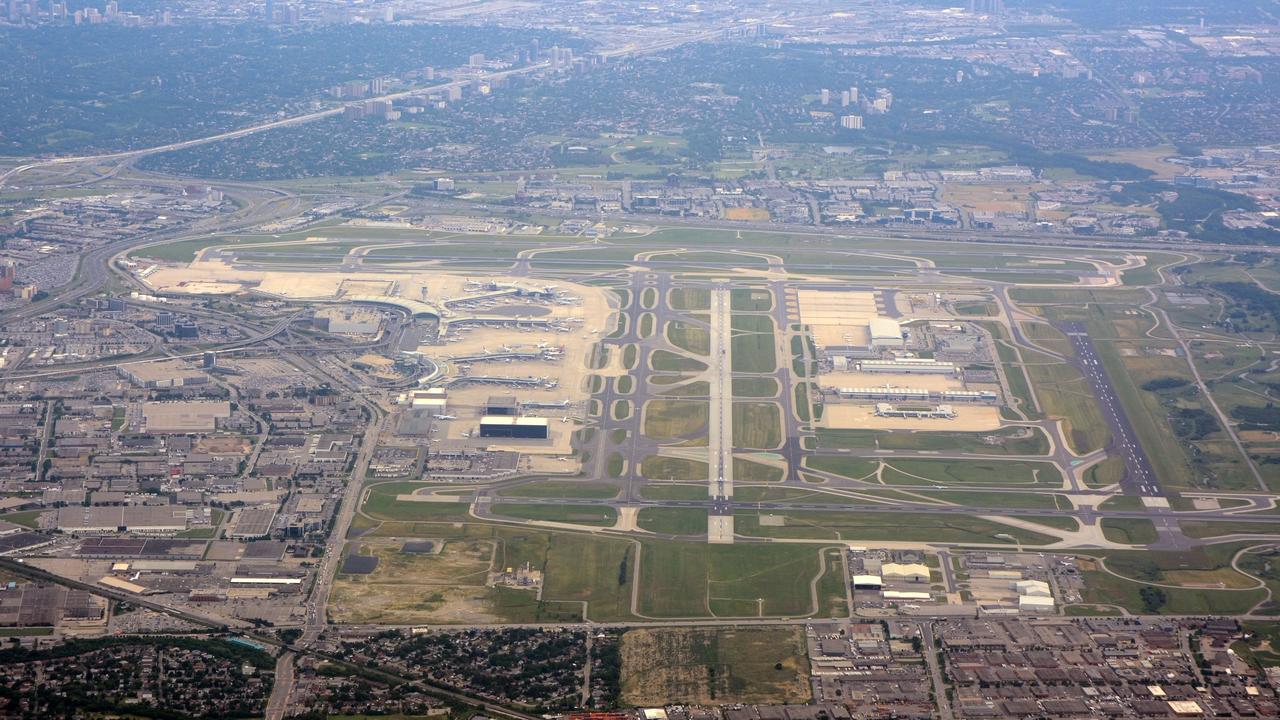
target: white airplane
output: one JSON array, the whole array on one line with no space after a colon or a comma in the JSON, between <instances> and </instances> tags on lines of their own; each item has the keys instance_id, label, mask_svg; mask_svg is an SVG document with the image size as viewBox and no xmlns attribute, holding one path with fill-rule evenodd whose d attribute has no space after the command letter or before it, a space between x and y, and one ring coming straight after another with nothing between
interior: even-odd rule
<instances>
[{"instance_id":1,"label":"white airplane","mask_svg":"<svg viewBox=\"0 0 1280 720\"><path fill-rule=\"evenodd\" d=\"M456 420L458 416L442 414L437 414L433 416L435 419L446 420Z\"/></svg>"}]
</instances>

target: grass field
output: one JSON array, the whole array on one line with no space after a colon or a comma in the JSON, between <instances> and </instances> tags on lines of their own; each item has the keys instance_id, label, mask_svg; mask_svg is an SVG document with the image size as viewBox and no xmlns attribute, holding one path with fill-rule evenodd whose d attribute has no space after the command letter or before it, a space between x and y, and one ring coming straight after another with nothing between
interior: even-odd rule
<instances>
[{"instance_id":1,"label":"grass field","mask_svg":"<svg viewBox=\"0 0 1280 720\"><path fill-rule=\"evenodd\" d=\"M491 504L491 511L494 515L532 520L561 522L583 525L608 527L616 524L617 512L613 508L602 506L565 504L561 505L551 505L505 502Z\"/></svg>"},{"instance_id":2,"label":"grass field","mask_svg":"<svg viewBox=\"0 0 1280 720\"><path fill-rule=\"evenodd\" d=\"M680 703L704 705L731 703L806 703L810 698L807 677L808 664L803 634L799 628L734 628L663 628L630 630L622 636L621 647L623 685L621 699L626 706L646 707Z\"/></svg>"},{"instance_id":3,"label":"grass field","mask_svg":"<svg viewBox=\"0 0 1280 720\"><path fill-rule=\"evenodd\" d=\"M710 331L705 327L676 320L667 323L667 339L674 346L693 354L706 355L710 352Z\"/></svg>"},{"instance_id":4,"label":"grass field","mask_svg":"<svg viewBox=\"0 0 1280 720\"><path fill-rule=\"evenodd\" d=\"M824 569L816 547L800 545L707 545L654 540L643 542L640 577L642 592L639 610L643 615L655 617L701 617L709 615L724 617L786 616L805 616L814 611L810 584Z\"/></svg>"},{"instance_id":5,"label":"grass field","mask_svg":"<svg viewBox=\"0 0 1280 720\"><path fill-rule=\"evenodd\" d=\"M742 315L734 314L731 319L732 333L730 342L731 348L731 362L733 372L758 373L770 373L776 370L777 364L773 323L771 317L760 315Z\"/></svg>"},{"instance_id":6,"label":"grass field","mask_svg":"<svg viewBox=\"0 0 1280 720\"><path fill-rule=\"evenodd\" d=\"M660 456L651 456L644 459L640 468L641 475L654 480L697 481L707 481L709 473L708 463L684 458Z\"/></svg>"},{"instance_id":7,"label":"grass field","mask_svg":"<svg viewBox=\"0 0 1280 720\"><path fill-rule=\"evenodd\" d=\"M1105 459L1089 468L1084 474L1083 478L1086 484L1091 487L1102 487L1117 484L1122 480L1126 471L1125 461L1122 457L1112 456Z\"/></svg>"},{"instance_id":8,"label":"grass field","mask_svg":"<svg viewBox=\"0 0 1280 720\"><path fill-rule=\"evenodd\" d=\"M885 484L898 485L957 484L1003 486L1045 486L1058 487L1061 483L1061 475L1055 466L1049 463L1022 461L1001 461L902 459L888 461L882 475Z\"/></svg>"},{"instance_id":9,"label":"grass field","mask_svg":"<svg viewBox=\"0 0 1280 720\"><path fill-rule=\"evenodd\" d=\"M614 420L624 420L631 415L631 405L630 401L623 399L619 399L614 402L612 410L612 416Z\"/></svg>"},{"instance_id":10,"label":"grass field","mask_svg":"<svg viewBox=\"0 0 1280 720\"><path fill-rule=\"evenodd\" d=\"M732 407L732 441L735 447L766 450L775 448L782 443L780 406L772 402L733 402Z\"/></svg>"},{"instance_id":11,"label":"grass field","mask_svg":"<svg viewBox=\"0 0 1280 720\"><path fill-rule=\"evenodd\" d=\"M828 472L855 479L866 478L874 473L879 465L878 461L838 456L826 456L814 455L805 458L805 465L810 468Z\"/></svg>"},{"instance_id":12,"label":"grass field","mask_svg":"<svg viewBox=\"0 0 1280 720\"><path fill-rule=\"evenodd\" d=\"M776 396L778 392L778 383L774 378L768 377L747 377L732 379L732 393L735 397L768 398Z\"/></svg>"},{"instance_id":13,"label":"grass field","mask_svg":"<svg viewBox=\"0 0 1280 720\"><path fill-rule=\"evenodd\" d=\"M660 508L650 507L641 509L637 515L637 524L641 529L660 534L683 535L705 535L707 531L707 511L700 508ZM702 498L706 497L705 488L701 493Z\"/></svg>"},{"instance_id":14,"label":"grass field","mask_svg":"<svg viewBox=\"0 0 1280 720\"><path fill-rule=\"evenodd\" d=\"M1200 539L1235 534L1280 535L1280 522L1247 522L1200 520L1180 520L1179 524L1184 533L1189 537Z\"/></svg>"},{"instance_id":15,"label":"grass field","mask_svg":"<svg viewBox=\"0 0 1280 720\"><path fill-rule=\"evenodd\" d=\"M707 369L707 365L695 359L664 350L655 350L650 355L650 360L653 370L660 372L700 372Z\"/></svg>"},{"instance_id":16,"label":"grass field","mask_svg":"<svg viewBox=\"0 0 1280 720\"><path fill-rule=\"evenodd\" d=\"M710 309L710 290L706 288L675 288L670 291L668 303L673 310L682 311L704 311Z\"/></svg>"},{"instance_id":17,"label":"grass field","mask_svg":"<svg viewBox=\"0 0 1280 720\"><path fill-rule=\"evenodd\" d=\"M773 293L767 289L737 288L730 291L730 307L733 312L767 312L773 309Z\"/></svg>"},{"instance_id":18,"label":"grass field","mask_svg":"<svg viewBox=\"0 0 1280 720\"><path fill-rule=\"evenodd\" d=\"M495 493L500 497L609 499L615 497L621 488L611 483L591 481L557 480L540 480L499 490Z\"/></svg>"},{"instance_id":19,"label":"grass field","mask_svg":"<svg viewBox=\"0 0 1280 720\"><path fill-rule=\"evenodd\" d=\"M961 491L943 491L919 490L917 494L945 502L981 508L1026 509L1057 509L1068 510L1072 509L1071 501L1063 495L1040 493Z\"/></svg>"},{"instance_id":20,"label":"grass field","mask_svg":"<svg viewBox=\"0 0 1280 720\"><path fill-rule=\"evenodd\" d=\"M1149 607L1139 593L1148 584L1140 580L1169 584L1175 581L1213 582L1217 579L1244 579L1227 568L1228 575L1222 574L1231 553L1237 546L1216 546L1185 553L1165 553L1134 551L1123 551L1106 554L1107 567L1126 577L1117 577L1098 568L1096 564L1087 559L1079 560L1085 585L1083 598L1086 603L1116 604L1134 613L1149 614L1200 615L1210 614L1219 615L1244 613L1265 597L1265 590L1231 590L1196 587L1160 587L1159 603Z\"/></svg>"},{"instance_id":21,"label":"grass field","mask_svg":"<svg viewBox=\"0 0 1280 720\"><path fill-rule=\"evenodd\" d=\"M696 381L669 388L659 388L654 394L671 397L708 397L710 392L710 385L708 381Z\"/></svg>"},{"instance_id":22,"label":"grass field","mask_svg":"<svg viewBox=\"0 0 1280 720\"><path fill-rule=\"evenodd\" d=\"M650 400L644 406L644 434L652 439L663 440L693 435L706 427L709 415L709 403L704 401L678 400Z\"/></svg>"},{"instance_id":23,"label":"grass field","mask_svg":"<svg viewBox=\"0 0 1280 720\"><path fill-rule=\"evenodd\" d=\"M642 339L646 339L653 335L656 323L656 319L654 313L650 312L645 312L640 316L637 331L638 336Z\"/></svg>"},{"instance_id":24,"label":"grass field","mask_svg":"<svg viewBox=\"0 0 1280 720\"><path fill-rule=\"evenodd\" d=\"M419 623L481 621L491 619L527 619L537 617L539 603L533 593L486 586L486 579L499 547L493 540L467 539L446 542L438 554L415 554L399 552L397 543L382 543L364 546L362 554L377 556L379 560L376 571L366 575L338 575L334 582L330 605L330 616L339 622Z\"/></svg>"},{"instance_id":25,"label":"grass field","mask_svg":"<svg viewBox=\"0 0 1280 720\"><path fill-rule=\"evenodd\" d=\"M582 620L582 601L588 603L588 617L601 622L635 619L630 613L631 584L635 579L630 571L633 544L628 540L523 527L479 523L474 521L466 523L448 522L388 523L372 542L392 543L396 550L405 537L421 537L469 543L480 542L494 546L493 567L520 567L527 563L545 573L543 602L532 602L533 592L489 587L489 593L479 595L467 585L480 575L467 575L456 567L434 568L427 560L430 556L412 555L423 566L391 573L393 602L406 604L411 615L393 616L385 621L396 624L518 621L523 622L565 622ZM427 602L434 590L420 592L408 587L434 584L460 587L456 597L447 590L440 599ZM371 607L362 599L356 599L360 611Z\"/></svg>"},{"instance_id":26,"label":"grass field","mask_svg":"<svg viewBox=\"0 0 1280 720\"><path fill-rule=\"evenodd\" d=\"M1027 360L1026 370L1035 387L1044 415L1063 420L1066 437L1075 453L1084 454L1104 447L1109 440L1110 434L1106 421L1084 377L1073 367L1064 363L1041 364L1048 357L1024 350L1024 356Z\"/></svg>"},{"instance_id":27,"label":"grass field","mask_svg":"<svg viewBox=\"0 0 1280 720\"><path fill-rule=\"evenodd\" d=\"M920 432L818 428L816 432L818 447L825 448L944 451L998 455L1043 455L1049 451L1049 443L1043 432L1036 428L1015 427L989 432L944 432L940 431ZM986 442L987 438L998 438L999 442Z\"/></svg>"},{"instance_id":28,"label":"grass field","mask_svg":"<svg viewBox=\"0 0 1280 720\"><path fill-rule=\"evenodd\" d=\"M759 537L810 539L826 539L843 541L882 540L958 543L989 543L1014 542L995 535L1005 534L1028 545L1042 545L1055 541L1054 537L977 518L943 514L854 512L798 510L794 511L756 511L740 510L735 513L735 530L738 534Z\"/></svg>"},{"instance_id":29,"label":"grass field","mask_svg":"<svg viewBox=\"0 0 1280 720\"><path fill-rule=\"evenodd\" d=\"M733 471L735 481L744 483L751 482L780 482L783 478L784 472L782 468L748 460L740 457L733 457Z\"/></svg>"},{"instance_id":30,"label":"grass field","mask_svg":"<svg viewBox=\"0 0 1280 720\"><path fill-rule=\"evenodd\" d=\"M640 298L640 304L643 309L650 310L655 309L658 301L657 289L653 287L647 287L642 290Z\"/></svg>"},{"instance_id":31,"label":"grass field","mask_svg":"<svg viewBox=\"0 0 1280 720\"><path fill-rule=\"evenodd\" d=\"M652 500L705 500L708 496L708 489L706 484L706 475L705 470L702 475L703 484L646 484L640 490L640 496L645 499Z\"/></svg>"},{"instance_id":32,"label":"grass field","mask_svg":"<svg viewBox=\"0 0 1280 720\"><path fill-rule=\"evenodd\" d=\"M1105 537L1112 542L1140 545L1156 542L1157 534L1154 524L1151 520L1131 518L1103 518L1100 523Z\"/></svg>"},{"instance_id":33,"label":"grass field","mask_svg":"<svg viewBox=\"0 0 1280 720\"><path fill-rule=\"evenodd\" d=\"M367 515L377 520L409 522L437 522L463 520L468 518L468 505L464 503L447 503L400 501L395 498L400 494L408 494L425 485L424 483L384 483L375 485L370 488L365 502L361 509Z\"/></svg>"}]
</instances>

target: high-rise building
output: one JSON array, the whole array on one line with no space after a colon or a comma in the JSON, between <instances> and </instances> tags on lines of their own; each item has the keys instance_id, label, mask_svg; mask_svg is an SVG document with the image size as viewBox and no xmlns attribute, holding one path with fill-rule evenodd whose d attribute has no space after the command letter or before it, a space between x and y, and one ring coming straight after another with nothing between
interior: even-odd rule
<instances>
[{"instance_id":1,"label":"high-rise building","mask_svg":"<svg viewBox=\"0 0 1280 720\"><path fill-rule=\"evenodd\" d=\"M474 53L469 56L468 65L472 67L478 67L484 64L485 60L485 55L482 53Z\"/></svg>"},{"instance_id":2,"label":"high-rise building","mask_svg":"<svg viewBox=\"0 0 1280 720\"><path fill-rule=\"evenodd\" d=\"M275 22L274 0L265 0L264 15L264 21L268 24Z\"/></svg>"},{"instance_id":3,"label":"high-rise building","mask_svg":"<svg viewBox=\"0 0 1280 720\"><path fill-rule=\"evenodd\" d=\"M830 103L830 89L823 88L820 92L820 103L825 106Z\"/></svg>"},{"instance_id":4,"label":"high-rise building","mask_svg":"<svg viewBox=\"0 0 1280 720\"><path fill-rule=\"evenodd\" d=\"M841 107L848 107L851 101L850 91L846 90L841 92Z\"/></svg>"},{"instance_id":5,"label":"high-rise building","mask_svg":"<svg viewBox=\"0 0 1280 720\"><path fill-rule=\"evenodd\" d=\"M12 291L16 277L16 265L11 261L4 261L0 266L0 292L4 293L8 293Z\"/></svg>"},{"instance_id":6,"label":"high-rise building","mask_svg":"<svg viewBox=\"0 0 1280 720\"><path fill-rule=\"evenodd\" d=\"M846 129L859 130L863 129L863 120L862 116L856 115L845 115L840 118L841 127Z\"/></svg>"}]
</instances>

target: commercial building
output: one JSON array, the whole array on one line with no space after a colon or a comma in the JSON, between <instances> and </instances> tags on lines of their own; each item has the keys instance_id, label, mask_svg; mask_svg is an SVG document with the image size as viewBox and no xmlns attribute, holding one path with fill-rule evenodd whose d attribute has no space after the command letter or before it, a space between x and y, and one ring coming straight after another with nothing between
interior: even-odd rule
<instances>
[{"instance_id":1,"label":"commercial building","mask_svg":"<svg viewBox=\"0 0 1280 720\"><path fill-rule=\"evenodd\" d=\"M869 333L872 347L879 348L897 348L904 346L904 337L900 324L895 320L887 318L877 317L869 319Z\"/></svg>"},{"instance_id":2,"label":"commercial building","mask_svg":"<svg viewBox=\"0 0 1280 720\"><path fill-rule=\"evenodd\" d=\"M231 414L230 402L215 400L195 400L172 402L144 402L142 408L142 412L145 423L145 431L151 433L190 433L211 432L216 429L219 421L228 419Z\"/></svg>"},{"instance_id":3,"label":"commercial building","mask_svg":"<svg viewBox=\"0 0 1280 720\"><path fill-rule=\"evenodd\" d=\"M129 363L117 366L118 375L143 388L163 388L201 385L209 382L209 376L184 361L174 359L162 361Z\"/></svg>"},{"instance_id":4,"label":"commercial building","mask_svg":"<svg viewBox=\"0 0 1280 720\"><path fill-rule=\"evenodd\" d=\"M234 528L227 534L230 538L247 540L265 537L269 534L277 512L277 506L260 506L258 507L248 507L239 511Z\"/></svg>"},{"instance_id":5,"label":"commercial building","mask_svg":"<svg viewBox=\"0 0 1280 720\"><path fill-rule=\"evenodd\" d=\"M881 417L915 418L934 419L953 419L957 416L954 407L945 404L934 406L900 406L884 402L875 404L875 415Z\"/></svg>"},{"instance_id":6,"label":"commercial building","mask_svg":"<svg viewBox=\"0 0 1280 720\"><path fill-rule=\"evenodd\" d=\"M514 395L496 395L488 397L484 410L484 414L491 416L517 416L520 412L519 404Z\"/></svg>"},{"instance_id":7,"label":"commercial building","mask_svg":"<svg viewBox=\"0 0 1280 720\"><path fill-rule=\"evenodd\" d=\"M1053 613L1055 609L1055 601L1050 597L1045 597L1034 595L1020 595L1018 606L1020 612L1047 613Z\"/></svg>"},{"instance_id":8,"label":"commercial building","mask_svg":"<svg viewBox=\"0 0 1280 720\"><path fill-rule=\"evenodd\" d=\"M944 374L955 375L959 370L954 363L922 358L899 358L891 360L881 360L875 359L863 360L858 363L858 369L862 372L900 373L915 374Z\"/></svg>"},{"instance_id":9,"label":"commercial building","mask_svg":"<svg viewBox=\"0 0 1280 720\"><path fill-rule=\"evenodd\" d=\"M185 531L188 526L186 509L178 506L93 506L87 507L75 505L59 508L56 515L55 524L59 531L74 535L97 535L121 532L129 532L137 534L166 535Z\"/></svg>"},{"instance_id":10,"label":"commercial building","mask_svg":"<svg viewBox=\"0 0 1280 720\"><path fill-rule=\"evenodd\" d=\"M854 590L881 590L883 586L883 581L881 577L877 575L854 575L852 581Z\"/></svg>"},{"instance_id":11,"label":"commercial building","mask_svg":"<svg viewBox=\"0 0 1280 720\"><path fill-rule=\"evenodd\" d=\"M350 307L325 307L316 311L313 316L313 324L322 330L336 334L353 335L376 335L381 328L383 318L380 312L368 308Z\"/></svg>"},{"instance_id":12,"label":"commercial building","mask_svg":"<svg viewBox=\"0 0 1280 720\"><path fill-rule=\"evenodd\" d=\"M482 438L502 438L545 439L549 438L549 421L545 418L502 416L487 415L481 418L479 431Z\"/></svg>"},{"instance_id":13,"label":"commercial building","mask_svg":"<svg viewBox=\"0 0 1280 720\"><path fill-rule=\"evenodd\" d=\"M414 390L409 393L407 399L412 407L425 409L439 413L445 412L447 408L447 391L442 388L430 388L422 390Z\"/></svg>"},{"instance_id":14,"label":"commercial building","mask_svg":"<svg viewBox=\"0 0 1280 720\"><path fill-rule=\"evenodd\" d=\"M929 568L921 563L884 563L881 569L882 576L886 578L908 582L921 583L929 581L930 573Z\"/></svg>"},{"instance_id":15,"label":"commercial building","mask_svg":"<svg viewBox=\"0 0 1280 720\"><path fill-rule=\"evenodd\" d=\"M939 403L951 402L980 403L994 403L998 401L999 395L993 390L931 390L919 388L898 387L886 385L877 387L844 387L835 389L836 395L842 399L889 401L913 401Z\"/></svg>"}]
</instances>

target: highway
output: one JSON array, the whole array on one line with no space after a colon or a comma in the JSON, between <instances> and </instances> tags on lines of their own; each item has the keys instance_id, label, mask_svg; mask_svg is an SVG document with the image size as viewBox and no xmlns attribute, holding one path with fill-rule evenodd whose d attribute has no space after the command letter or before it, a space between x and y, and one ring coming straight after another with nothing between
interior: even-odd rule
<instances>
[{"instance_id":1,"label":"highway","mask_svg":"<svg viewBox=\"0 0 1280 720\"><path fill-rule=\"evenodd\" d=\"M258 133L305 124L341 114L347 105L343 104L322 110L259 123L234 130L148 148L92 155L54 158L37 160L13 167L0 175L0 190L13 178L32 169L62 165L119 160L131 160L150 155L187 149L192 147L250 136ZM465 87L475 80L493 81L550 69L552 64L548 61L506 70L482 73L460 80L406 90L361 100L360 104L371 101L393 101L445 91L453 87ZM699 42L719 36L739 23L734 23L728 26L684 36L673 36L643 44L629 43L621 47L600 51L601 56L613 58L664 51L690 43Z\"/></svg>"}]
</instances>

